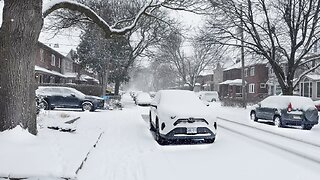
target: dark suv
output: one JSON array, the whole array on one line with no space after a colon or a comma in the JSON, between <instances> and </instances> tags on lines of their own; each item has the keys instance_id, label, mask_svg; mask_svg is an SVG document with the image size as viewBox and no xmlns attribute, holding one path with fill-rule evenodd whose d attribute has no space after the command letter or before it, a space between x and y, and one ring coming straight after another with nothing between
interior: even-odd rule
<instances>
[{"instance_id":1,"label":"dark suv","mask_svg":"<svg viewBox=\"0 0 320 180\"><path fill-rule=\"evenodd\" d=\"M262 101L250 112L250 116L252 120L257 121L258 119L262 119L269 120L273 121L276 126L281 127L288 125L299 126L303 129L310 130L314 125L318 124L318 112L313 102L310 98L297 96L270 96Z\"/></svg>"},{"instance_id":2,"label":"dark suv","mask_svg":"<svg viewBox=\"0 0 320 180\"><path fill-rule=\"evenodd\" d=\"M47 110L52 110L57 107L62 108L82 108L83 111L87 110L91 111L95 111L96 109L103 108L104 104L104 102L103 98L98 97L94 96L90 96L86 95L79 91L73 88L66 87L52 86L41 86L36 90L36 94L42 96L43 98L43 103L45 107L43 107Z\"/></svg>"}]
</instances>

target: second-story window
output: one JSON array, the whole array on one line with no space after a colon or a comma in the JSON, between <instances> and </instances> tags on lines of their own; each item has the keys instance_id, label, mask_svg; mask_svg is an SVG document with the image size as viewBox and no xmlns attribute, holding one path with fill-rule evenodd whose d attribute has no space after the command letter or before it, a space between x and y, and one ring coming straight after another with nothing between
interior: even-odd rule
<instances>
[{"instance_id":1,"label":"second-story window","mask_svg":"<svg viewBox=\"0 0 320 180\"><path fill-rule=\"evenodd\" d=\"M245 68L244 71L244 76L247 77L248 75L248 68Z\"/></svg>"},{"instance_id":2,"label":"second-story window","mask_svg":"<svg viewBox=\"0 0 320 180\"><path fill-rule=\"evenodd\" d=\"M44 62L44 50L42 49L40 49L40 61L43 62Z\"/></svg>"},{"instance_id":3,"label":"second-story window","mask_svg":"<svg viewBox=\"0 0 320 180\"><path fill-rule=\"evenodd\" d=\"M250 70L250 76L254 76L255 74L255 67L251 67Z\"/></svg>"},{"instance_id":4,"label":"second-story window","mask_svg":"<svg viewBox=\"0 0 320 180\"><path fill-rule=\"evenodd\" d=\"M51 57L51 65L54 66L55 66L55 55L52 54Z\"/></svg>"}]
</instances>

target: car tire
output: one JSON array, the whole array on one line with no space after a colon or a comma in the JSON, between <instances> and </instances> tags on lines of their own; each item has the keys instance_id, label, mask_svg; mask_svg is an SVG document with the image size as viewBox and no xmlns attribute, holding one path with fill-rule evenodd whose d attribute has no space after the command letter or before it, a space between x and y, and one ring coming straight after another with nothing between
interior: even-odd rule
<instances>
[{"instance_id":1,"label":"car tire","mask_svg":"<svg viewBox=\"0 0 320 180\"><path fill-rule=\"evenodd\" d=\"M158 143L160 145L166 145L167 143L168 142L164 139L166 138L161 137L159 130L159 124L158 119L156 119L156 123L155 134L155 139Z\"/></svg>"},{"instance_id":2,"label":"car tire","mask_svg":"<svg viewBox=\"0 0 320 180\"><path fill-rule=\"evenodd\" d=\"M253 110L250 114L250 119L254 121L255 122L259 121L258 120L258 118L256 116L256 112L254 111Z\"/></svg>"},{"instance_id":3,"label":"car tire","mask_svg":"<svg viewBox=\"0 0 320 180\"><path fill-rule=\"evenodd\" d=\"M278 127L282 127L283 125L282 124L281 117L279 116L275 116L274 119L274 125Z\"/></svg>"},{"instance_id":4,"label":"car tire","mask_svg":"<svg viewBox=\"0 0 320 180\"><path fill-rule=\"evenodd\" d=\"M94 111L94 108L92 103L90 102L85 102L83 103L82 104L82 111Z\"/></svg>"},{"instance_id":5,"label":"car tire","mask_svg":"<svg viewBox=\"0 0 320 180\"><path fill-rule=\"evenodd\" d=\"M205 139L205 141L203 142L208 143L214 143L215 139L216 138L211 138L213 139Z\"/></svg>"},{"instance_id":6,"label":"car tire","mask_svg":"<svg viewBox=\"0 0 320 180\"><path fill-rule=\"evenodd\" d=\"M45 100L44 99L41 103L42 105L44 110L49 110L49 106L50 106L48 102Z\"/></svg>"},{"instance_id":7,"label":"car tire","mask_svg":"<svg viewBox=\"0 0 320 180\"><path fill-rule=\"evenodd\" d=\"M313 126L312 125L308 125L302 124L302 129L305 130L311 130Z\"/></svg>"}]
</instances>

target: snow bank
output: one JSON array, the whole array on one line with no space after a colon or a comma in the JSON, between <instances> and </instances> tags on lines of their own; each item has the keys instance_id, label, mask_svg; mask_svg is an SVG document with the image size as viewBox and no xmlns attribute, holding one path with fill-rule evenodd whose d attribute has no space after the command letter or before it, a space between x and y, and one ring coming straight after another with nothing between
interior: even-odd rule
<instances>
[{"instance_id":1,"label":"snow bank","mask_svg":"<svg viewBox=\"0 0 320 180\"><path fill-rule=\"evenodd\" d=\"M55 178L68 178L75 179L77 170L89 151L93 146L102 131L95 128L88 128L87 123L82 123L80 129L77 122L83 120L81 119L75 122L73 127L77 127L77 130L73 133L64 132L48 129L47 126L60 124L80 115L78 114L86 115L85 113L79 112L44 111L39 115L38 122L38 136L33 136L19 126L11 130L0 133L0 140L1 144L0 153L0 177L12 177L16 178L37 177L36 179ZM65 125L69 127L73 125Z\"/></svg>"}]
</instances>

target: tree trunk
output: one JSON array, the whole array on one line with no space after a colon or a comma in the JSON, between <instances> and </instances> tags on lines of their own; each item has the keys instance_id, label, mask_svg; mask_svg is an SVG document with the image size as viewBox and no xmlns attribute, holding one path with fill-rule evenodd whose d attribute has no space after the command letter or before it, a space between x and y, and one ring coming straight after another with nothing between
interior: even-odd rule
<instances>
[{"instance_id":1,"label":"tree trunk","mask_svg":"<svg viewBox=\"0 0 320 180\"><path fill-rule=\"evenodd\" d=\"M33 134L37 134L35 102L35 79L34 70L35 60L38 38L43 24L42 13L42 0L31 0L27 1L15 0L4 0L3 17L3 23L0 32L0 97L1 101L0 112L0 131L11 129L19 125Z\"/></svg>"},{"instance_id":2,"label":"tree trunk","mask_svg":"<svg viewBox=\"0 0 320 180\"><path fill-rule=\"evenodd\" d=\"M119 95L120 82L121 81L117 80L115 82L115 89L114 93L115 95Z\"/></svg>"}]
</instances>

